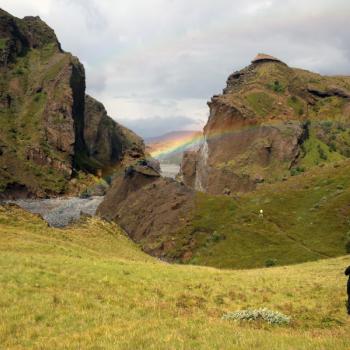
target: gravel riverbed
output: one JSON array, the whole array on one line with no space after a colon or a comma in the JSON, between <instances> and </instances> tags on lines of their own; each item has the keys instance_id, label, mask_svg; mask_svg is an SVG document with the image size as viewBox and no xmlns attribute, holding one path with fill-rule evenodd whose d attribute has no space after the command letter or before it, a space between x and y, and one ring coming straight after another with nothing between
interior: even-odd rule
<instances>
[{"instance_id":1,"label":"gravel riverbed","mask_svg":"<svg viewBox=\"0 0 350 350\"><path fill-rule=\"evenodd\" d=\"M95 215L97 208L102 201L104 197L100 196L99 197L81 198L77 197L63 198L39 199L22 199L6 201L6 203L13 203L30 212L41 215L44 220L51 226L56 227L64 227L79 219L82 214Z\"/></svg>"},{"instance_id":2,"label":"gravel riverbed","mask_svg":"<svg viewBox=\"0 0 350 350\"><path fill-rule=\"evenodd\" d=\"M82 214L95 215L98 207L105 197L101 196L94 196L89 198L71 197L65 197L45 199L18 199L5 201L5 203L12 203L19 206L25 210L35 214L39 214L51 227L64 227L79 219ZM161 164L162 175L165 176L174 178L179 171L180 166L175 164Z\"/></svg>"}]
</instances>

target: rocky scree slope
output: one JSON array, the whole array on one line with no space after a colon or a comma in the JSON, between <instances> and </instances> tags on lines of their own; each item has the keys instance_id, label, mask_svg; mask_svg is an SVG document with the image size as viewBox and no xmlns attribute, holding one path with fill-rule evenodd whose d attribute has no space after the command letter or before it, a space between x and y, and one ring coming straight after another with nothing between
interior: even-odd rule
<instances>
[{"instance_id":1,"label":"rocky scree slope","mask_svg":"<svg viewBox=\"0 0 350 350\"><path fill-rule=\"evenodd\" d=\"M107 220L117 222L119 226L123 228L134 241L141 244L145 252L172 262L178 258L177 254L170 254L169 252L174 250L175 237L179 231L189 225L192 213L194 209L194 191L186 186L172 179L161 177L159 171L152 161L140 161L138 164L127 167L124 174L120 174L114 180L112 186L107 193L105 198L97 210L97 214Z\"/></svg>"},{"instance_id":2,"label":"rocky scree slope","mask_svg":"<svg viewBox=\"0 0 350 350\"><path fill-rule=\"evenodd\" d=\"M259 55L249 66L233 74L228 78L226 87L221 95L215 95L208 104L210 109L210 115L204 130L205 141L200 150L187 152L183 157L181 174L184 183L200 191L217 194L253 191L262 182L272 183L284 180L288 177L308 170L316 165L342 160L350 156L350 77L327 77L300 69L291 68L279 60L268 55Z\"/></svg>"},{"instance_id":3,"label":"rocky scree slope","mask_svg":"<svg viewBox=\"0 0 350 350\"><path fill-rule=\"evenodd\" d=\"M71 178L80 170L93 173L110 168L122 162L125 158L142 156L144 151L143 141L138 137L109 118L103 106L92 98L85 95L85 75L84 68L77 58L63 51L53 30L46 25L39 17L27 17L19 19L0 9L0 169L0 185L1 197L55 195L64 193Z\"/></svg>"}]
</instances>

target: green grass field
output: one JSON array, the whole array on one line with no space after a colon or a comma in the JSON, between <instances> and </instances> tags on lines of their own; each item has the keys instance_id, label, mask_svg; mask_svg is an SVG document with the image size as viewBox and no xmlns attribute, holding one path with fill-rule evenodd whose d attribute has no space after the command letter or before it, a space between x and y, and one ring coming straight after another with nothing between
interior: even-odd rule
<instances>
[{"instance_id":1,"label":"green grass field","mask_svg":"<svg viewBox=\"0 0 350 350\"><path fill-rule=\"evenodd\" d=\"M342 270L350 263L349 256L298 265L265 269L237 270L218 270L213 268L166 264L147 256L114 225L92 218L66 229L50 229L42 220L15 207L0 208L0 289L0 349L226 349L326 349L350 349L350 320L345 311L345 288L346 280ZM220 319L224 313L241 309L262 307L281 312L293 318L288 326L273 326L259 322L237 323Z\"/></svg>"}]
</instances>

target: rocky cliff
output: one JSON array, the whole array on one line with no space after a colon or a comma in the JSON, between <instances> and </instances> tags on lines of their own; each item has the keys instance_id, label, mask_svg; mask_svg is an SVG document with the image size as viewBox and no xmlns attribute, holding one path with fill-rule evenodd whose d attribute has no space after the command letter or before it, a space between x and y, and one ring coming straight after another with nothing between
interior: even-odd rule
<instances>
[{"instance_id":1,"label":"rocky cliff","mask_svg":"<svg viewBox=\"0 0 350 350\"><path fill-rule=\"evenodd\" d=\"M144 146L141 139L109 118L103 106L92 98L85 95L85 75L84 68L77 58L62 50L54 32L38 17L16 18L4 11L0 10L0 133L0 188L2 198L13 195L40 196L60 194L64 193L71 178L79 171L94 172L115 166L123 160L125 155L136 158L143 155Z\"/></svg>"},{"instance_id":2,"label":"rocky cliff","mask_svg":"<svg viewBox=\"0 0 350 350\"><path fill-rule=\"evenodd\" d=\"M326 77L300 69L291 68L276 58L266 55L258 55L249 66L233 74L228 78L226 87L221 95L215 95L209 103L210 115L204 130L205 141L198 152L189 152L183 156L181 175L184 183L200 191L216 194L226 194L251 191L263 182L272 183L309 170L316 165L342 160L350 156L350 77Z\"/></svg>"},{"instance_id":3,"label":"rocky cliff","mask_svg":"<svg viewBox=\"0 0 350 350\"><path fill-rule=\"evenodd\" d=\"M88 156L88 163L84 166L89 168L89 162L93 161L93 166L92 171L94 168L105 169L108 173L108 168L123 161L126 163L130 160L134 160L139 158L144 155L144 145L143 140L130 130L121 125L108 116L105 107L99 102L90 96L86 94L85 99L84 139Z\"/></svg>"}]
</instances>

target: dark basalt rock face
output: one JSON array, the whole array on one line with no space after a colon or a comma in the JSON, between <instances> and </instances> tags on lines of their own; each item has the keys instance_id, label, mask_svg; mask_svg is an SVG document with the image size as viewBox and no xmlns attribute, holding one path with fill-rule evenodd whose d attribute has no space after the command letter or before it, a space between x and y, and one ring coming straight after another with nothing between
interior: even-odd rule
<instances>
[{"instance_id":1,"label":"dark basalt rock face","mask_svg":"<svg viewBox=\"0 0 350 350\"><path fill-rule=\"evenodd\" d=\"M143 140L134 133L121 125L108 116L103 104L99 102L90 96L86 95L85 102L84 137L89 157L95 160L99 165L102 170L105 167L122 161L127 156L131 159L141 157L144 153L144 145Z\"/></svg>"},{"instance_id":2,"label":"dark basalt rock face","mask_svg":"<svg viewBox=\"0 0 350 350\"><path fill-rule=\"evenodd\" d=\"M203 132L205 141L198 152L186 152L183 158L181 172L183 182L197 190L214 194L245 192L254 190L260 183L281 181L287 177L322 163L336 161L350 156L349 140L350 112L350 77L325 77L303 70L291 68L276 58L266 55L259 55L251 65L229 76L226 87L221 95L215 95L208 104L210 111L210 115Z\"/></svg>"},{"instance_id":3,"label":"dark basalt rock face","mask_svg":"<svg viewBox=\"0 0 350 350\"><path fill-rule=\"evenodd\" d=\"M0 143L1 147L0 164L0 191L10 193L11 189L23 186L34 196L44 196L64 193L71 178L79 170L94 173L115 167L127 159L141 157L144 153L143 141L137 136L108 117L103 105L85 94L85 73L84 68L77 58L63 51L53 30L38 17L27 17L19 19L0 9Z\"/></svg>"}]
</instances>

